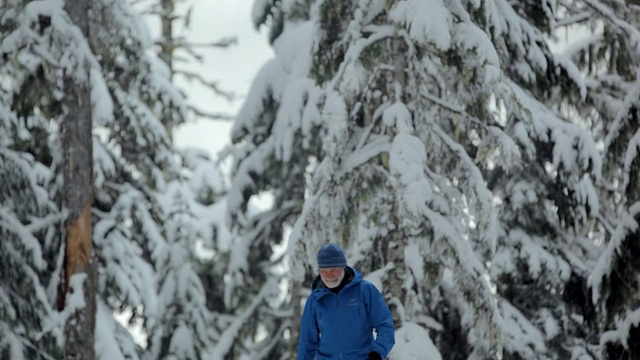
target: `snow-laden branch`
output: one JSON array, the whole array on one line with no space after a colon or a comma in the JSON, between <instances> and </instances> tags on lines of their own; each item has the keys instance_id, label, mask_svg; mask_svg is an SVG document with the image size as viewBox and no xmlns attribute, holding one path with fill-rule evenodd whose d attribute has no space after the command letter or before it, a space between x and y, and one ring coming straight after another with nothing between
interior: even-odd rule
<instances>
[{"instance_id":1,"label":"snow-laden branch","mask_svg":"<svg viewBox=\"0 0 640 360\"><path fill-rule=\"evenodd\" d=\"M629 37L631 48L635 51L635 55L640 58L640 31L637 27L618 16L612 8L608 6L597 0L585 0L585 3L588 5L601 15L606 18L611 22L621 29L626 32Z\"/></svg>"},{"instance_id":2,"label":"snow-laden branch","mask_svg":"<svg viewBox=\"0 0 640 360\"><path fill-rule=\"evenodd\" d=\"M278 285L274 279L268 279L262 286L260 290L253 298L251 302L233 321L220 336L217 343L213 349L211 349L209 359L224 359L231 348L240 330L248 320L254 316L254 313L260 304L264 302L272 293L278 289Z\"/></svg>"}]
</instances>

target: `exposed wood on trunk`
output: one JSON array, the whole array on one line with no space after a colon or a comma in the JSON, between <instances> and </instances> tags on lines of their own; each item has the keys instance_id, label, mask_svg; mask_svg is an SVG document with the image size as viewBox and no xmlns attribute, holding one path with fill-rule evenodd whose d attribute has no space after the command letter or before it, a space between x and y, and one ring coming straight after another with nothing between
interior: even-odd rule
<instances>
[{"instance_id":1,"label":"exposed wood on trunk","mask_svg":"<svg viewBox=\"0 0 640 360\"><path fill-rule=\"evenodd\" d=\"M91 202L87 202L80 214L73 223L67 225L66 230L65 270L65 293L69 293L69 277L77 273L88 273L89 271L92 252L92 247Z\"/></svg>"},{"instance_id":2,"label":"exposed wood on trunk","mask_svg":"<svg viewBox=\"0 0 640 360\"><path fill-rule=\"evenodd\" d=\"M71 287L71 278L75 275L85 275L82 288L84 307L76 310L67 320L65 327L65 359L72 360L95 360L94 345L94 339L96 308L96 275L95 266L92 262L92 237L91 214L92 205L89 200L74 221L66 226L66 242L64 271L65 275L63 284L64 288L65 300L75 292Z\"/></svg>"}]
</instances>

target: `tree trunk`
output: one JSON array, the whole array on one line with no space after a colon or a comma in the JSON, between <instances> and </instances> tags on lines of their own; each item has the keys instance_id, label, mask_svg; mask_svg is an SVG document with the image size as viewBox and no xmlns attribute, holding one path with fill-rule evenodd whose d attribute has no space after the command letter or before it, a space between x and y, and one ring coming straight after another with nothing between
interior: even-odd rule
<instances>
[{"instance_id":1,"label":"tree trunk","mask_svg":"<svg viewBox=\"0 0 640 360\"><path fill-rule=\"evenodd\" d=\"M174 37L173 36L173 21L178 18L175 12L175 4L174 0L161 0L161 9L160 16L162 36L162 40L160 44L161 47L160 58L165 61L170 71L170 76L172 80L174 73L173 64L173 54L176 46Z\"/></svg>"},{"instance_id":2,"label":"tree trunk","mask_svg":"<svg viewBox=\"0 0 640 360\"><path fill-rule=\"evenodd\" d=\"M175 0L161 0L160 4L162 9L160 13L161 29L162 33L161 50L159 55L161 59L165 61L170 71L170 78L173 83L175 73L174 68L174 53L176 46L175 40L173 34L173 22L178 18L175 12ZM173 129L174 125L170 116L166 113L164 113L161 120L167 131L169 138L173 140Z\"/></svg>"},{"instance_id":3,"label":"tree trunk","mask_svg":"<svg viewBox=\"0 0 640 360\"><path fill-rule=\"evenodd\" d=\"M88 64L82 64L75 74L65 74L63 81L65 97L63 101L66 110L61 122L61 138L63 153L63 173L64 183L62 191L62 206L69 212L65 225L65 252L62 305L71 311L65 325L64 359L95 360L94 341L96 306L96 290L95 267L92 261L92 232L91 213L93 197L92 178L92 127ZM65 4L65 9L74 23L78 26L87 40L89 37L89 23L88 18L89 0L68 0Z\"/></svg>"}]
</instances>

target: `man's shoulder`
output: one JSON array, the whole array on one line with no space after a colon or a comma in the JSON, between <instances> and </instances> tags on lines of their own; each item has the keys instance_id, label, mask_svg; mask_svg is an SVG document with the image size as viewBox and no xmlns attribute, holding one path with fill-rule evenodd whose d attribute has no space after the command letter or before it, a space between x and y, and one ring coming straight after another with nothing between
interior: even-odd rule
<instances>
[{"instance_id":1,"label":"man's shoulder","mask_svg":"<svg viewBox=\"0 0 640 360\"><path fill-rule=\"evenodd\" d=\"M361 290L368 295L376 294L380 294L380 291L376 285L372 282L363 278L362 278L360 286L361 286Z\"/></svg>"},{"instance_id":2,"label":"man's shoulder","mask_svg":"<svg viewBox=\"0 0 640 360\"><path fill-rule=\"evenodd\" d=\"M363 278L360 282L360 285L363 290L367 290L371 288L376 286L371 282L370 281Z\"/></svg>"}]
</instances>

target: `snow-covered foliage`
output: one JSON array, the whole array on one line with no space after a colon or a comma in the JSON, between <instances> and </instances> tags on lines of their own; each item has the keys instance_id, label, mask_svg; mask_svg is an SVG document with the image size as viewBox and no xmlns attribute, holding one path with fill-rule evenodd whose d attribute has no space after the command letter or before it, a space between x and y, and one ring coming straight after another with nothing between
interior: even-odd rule
<instances>
[{"instance_id":1,"label":"snow-covered foliage","mask_svg":"<svg viewBox=\"0 0 640 360\"><path fill-rule=\"evenodd\" d=\"M0 192L0 261L0 328L0 357L14 359L36 359L56 356L55 344L52 340L59 339L60 333L50 328L57 317L48 287L51 283L56 284L56 279L52 272L55 268L55 257L51 258L46 255L55 255L55 250L52 246L51 227L62 218L51 214L56 212L56 205L50 200L45 188L53 178L50 171L34 160L33 156L17 146L12 149L9 143L4 143L0 148L0 181L2 185ZM5 123L0 128L3 134L11 134L13 129ZM3 111L1 116L13 117L10 111Z\"/></svg>"},{"instance_id":2,"label":"snow-covered foliage","mask_svg":"<svg viewBox=\"0 0 640 360\"><path fill-rule=\"evenodd\" d=\"M211 312L224 310L209 305L209 293L221 286L221 281L213 284L213 290L205 289L203 282L210 272L225 270L221 268L203 270L201 249L218 254L218 246L227 242L228 233L223 226L222 202L218 202L225 186L213 160L205 154L191 149L177 154L170 136L170 129L185 119L187 107L181 94L171 82L171 70L150 49L152 44L143 21L122 3L119 8L111 9L112 1L103 4L105 10L103 22L111 24L96 40L107 45L99 56L115 60L102 66L103 78L114 78L106 83L107 92L102 98L113 100L114 115L106 115L98 133L101 141L97 144L105 155L95 162L106 165L94 171L103 174L102 197L95 195L101 206L111 210L103 219L111 230L104 233L120 237L127 245L104 239L102 244L119 256L123 256L109 272L104 272L105 279L122 285L117 294L126 294L105 299L112 309L133 311L132 322L143 322L143 330L146 340L145 359L206 359L205 350L212 348L218 328L217 317ZM120 249L131 249L126 254ZM102 219L97 222L96 227L102 224Z\"/></svg>"},{"instance_id":3,"label":"snow-covered foliage","mask_svg":"<svg viewBox=\"0 0 640 360\"><path fill-rule=\"evenodd\" d=\"M65 215L60 206L61 166L59 134L65 96L62 79L69 74L92 91L94 205L92 213L98 275L96 346L98 359L286 359L297 342L297 318L314 273L316 249L329 240L343 244L350 261L381 289L395 316L397 345L389 359L615 359L640 357L639 279L640 163L640 102L640 10L624 1L390 0L256 0L252 16L255 26L268 25L275 55L257 76L233 127L233 177L229 194L213 159L194 148L176 152L170 130L184 120L190 108L171 81L172 67L157 57L145 24L125 1L92 1L90 38L85 38L69 19L60 0L6 0L0 3L0 308L0 359L61 359L64 313L59 307L58 291L63 257L60 227ZM560 47L563 33L582 34ZM89 77L73 71L80 63L90 68Z\"/></svg>"},{"instance_id":4,"label":"snow-covered foliage","mask_svg":"<svg viewBox=\"0 0 640 360\"><path fill-rule=\"evenodd\" d=\"M170 74L166 65L154 55L144 22L125 4L106 1L95 3L96 23L105 24L92 33L96 56L103 61L96 77L104 81L93 81L93 92L103 105L104 113L94 112L94 173L97 179L95 193L95 226L94 237L103 266L100 270L101 296L108 309L131 312L131 323L144 323L143 331L147 338L145 356L157 359L171 358L176 359L200 358L199 352L185 342L184 347L172 345L182 341L185 333L199 343L206 343L202 322L207 321L205 299L197 274L189 264L196 239L190 225L190 202L196 201L183 180L184 170L173 148L168 128L183 121L185 110L183 97L170 82ZM190 195L185 198L173 189L180 184ZM132 348L131 344L119 342L123 349ZM189 287L188 291L177 291L179 286ZM190 307L174 306L183 302Z\"/></svg>"},{"instance_id":5,"label":"snow-covered foliage","mask_svg":"<svg viewBox=\"0 0 640 360\"><path fill-rule=\"evenodd\" d=\"M3 1L0 7L0 51L3 55L0 61L0 160L0 252L0 299L0 357L15 359L48 359L61 357L62 329L56 301L60 276L61 246L59 227L64 218L56 193L59 188L59 148L50 134L57 128L56 117L61 114L60 103L61 74L64 70L72 74L77 61L89 61L86 42L80 32L76 31L58 1L23 2L25 1ZM51 69L50 64L56 64L57 70Z\"/></svg>"},{"instance_id":6,"label":"snow-covered foliage","mask_svg":"<svg viewBox=\"0 0 640 360\"><path fill-rule=\"evenodd\" d=\"M75 80L91 90L93 130L93 172L94 178L93 235L98 281L98 312L96 320L96 350L99 359L199 359L211 347L216 326L201 278L199 248L212 249L229 242L223 223L223 203L216 203L225 184L211 159L190 150L179 155L173 146L168 128L183 121L187 110L183 95L172 84L168 67L155 55L145 22L123 1L95 1L91 3L90 38L85 38L71 22L60 0L27 1L11 0L0 4L0 97L0 178L2 182L0 216L2 280L0 284L0 357L15 359L43 359L60 358L64 312L58 312L58 289L62 263L60 226L65 217L59 205L61 187L60 130L65 94L61 84L64 74L73 74L79 62L89 66L89 77L77 75ZM135 330L116 321L124 313Z\"/></svg>"},{"instance_id":7,"label":"snow-covered foliage","mask_svg":"<svg viewBox=\"0 0 640 360\"><path fill-rule=\"evenodd\" d=\"M594 241L589 232L601 208L597 184L602 181L603 159L590 131L571 117L587 98L588 84L573 58L553 53L548 45L551 32L573 17L572 9L552 1L460 1L306 0L272 1L255 1L252 17L256 25L268 24L276 55L257 76L232 132L236 162L229 197L230 218L240 230L254 237L235 246L244 250L265 246L259 234L268 220L269 229L291 229L286 252L292 292L280 305L299 314L299 284L313 274L317 248L328 240L344 244L351 262L366 273L373 272L397 318L398 334L427 332L443 358L493 358L538 359L597 358L597 341L579 331L594 315L584 310L590 302L566 297L573 292L584 295L586 279L596 257ZM426 344L407 335L391 359L421 358L408 350ZM256 214L249 208L251 199L265 191L273 195L273 207ZM232 278L244 281L253 264L242 261Z\"/></svg>"},{"instance_id":8,"label":"snow-covered foliage","mask_svg":"<svg viewBox=\"0 0 640 360\"><path fill-rule=\"evenodd\" d=\"M582 2L572 2L572 13L586 15L591 19L589 32L580 24L574 26L584 35L568 45L564 56L573 60L585 75L587 91L586 102L589 106L576 109L581 118L591 127L596 139L602 146L606 161L603 167L603 179L598 188L602 203L598 220L593 227L594 236L602 246L597 263L588 278L589 298L596 307L597 332L606 357L612 359L640 357L640 347L635 340L640 334L640 323L637 315L640 304L640 297L635 289L639 286L640 261L638 244L640 212L640 159L638 151L640 147L640 123L639 118L640 96L640 8L634 2L589 0Z\"/></svg>"}]
</instances>

